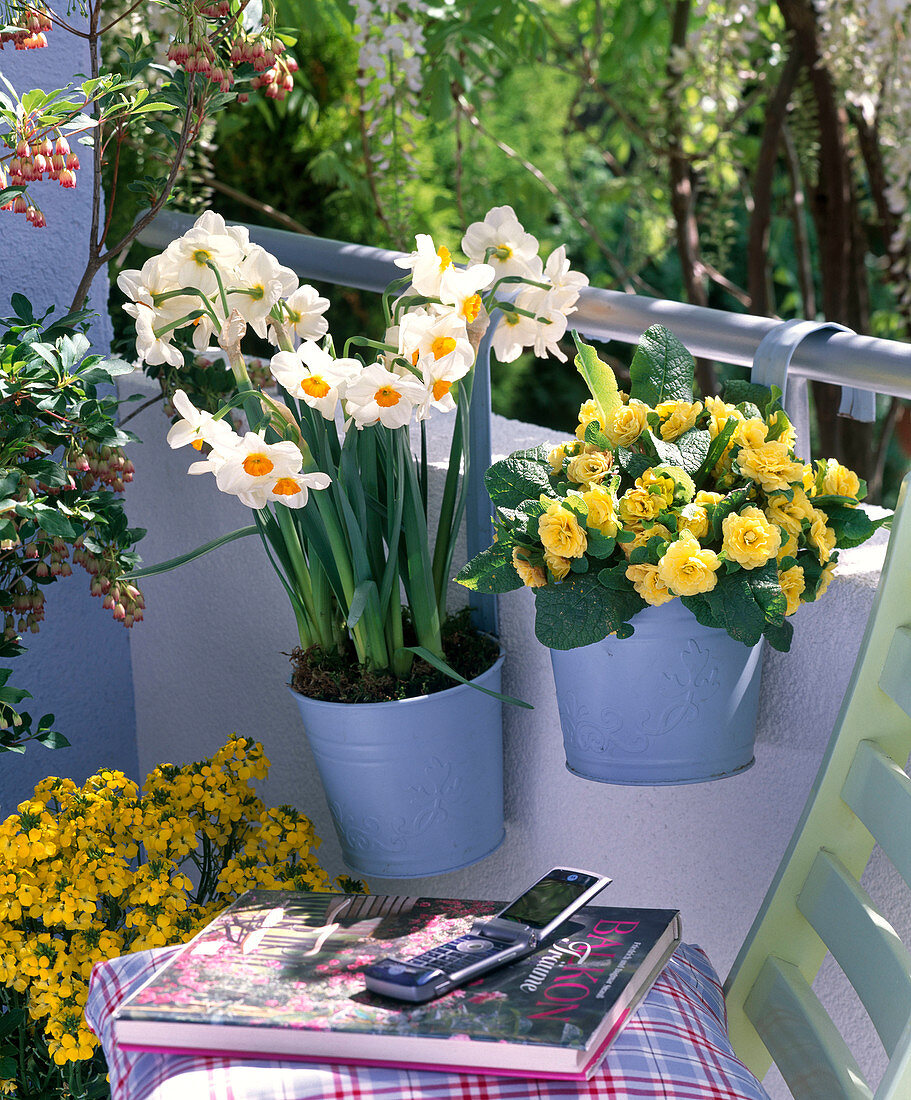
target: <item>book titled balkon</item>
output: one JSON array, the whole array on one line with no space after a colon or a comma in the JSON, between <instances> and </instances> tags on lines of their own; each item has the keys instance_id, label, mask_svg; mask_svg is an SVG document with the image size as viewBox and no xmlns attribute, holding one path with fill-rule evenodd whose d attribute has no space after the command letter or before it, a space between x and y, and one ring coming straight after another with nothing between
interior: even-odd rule
<instances>
[{"instance_id":1,"label":"book titled balkon","mask_svg":"<svg viewBox=\"0 0 911 1100\"><path fill-rule=\"evenodd\" d=\"M501 906L491 902L255 890L244 894L203 930L119 1008L115 1016L115 1038L125 1049L226 1052L247 1056L356 1064L388 1065L483 1074L572 1079L589 1077L681 940L678 911L590 906L575 913L554 938L534 953L426 1004L409 1006L366 992L362 970L382 956L410 957L466 933L476 917L494 914Z\"/></svg>"}]
</instances>

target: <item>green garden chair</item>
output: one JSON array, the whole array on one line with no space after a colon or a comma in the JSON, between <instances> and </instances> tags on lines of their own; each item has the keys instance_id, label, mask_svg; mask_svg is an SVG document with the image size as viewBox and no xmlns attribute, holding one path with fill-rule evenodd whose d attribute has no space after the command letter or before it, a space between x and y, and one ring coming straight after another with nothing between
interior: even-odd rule
<instances>
[{"instance_id":1,"label":"green garden chair","mask_svg":"<svg viewBox=\"0 0 911 1100\"><path fill-rule=\"evenodd\" d=\"M759 1078L775 1063L796 1100L911 1100L911 954L858 882L878 843L905 881L911 885L911 781L903 769L911 749L911 481L909 474L902 485L884 568L854 669L829 745L799 824L725 986L730 1034L735 1051ZM890 1059L877 1090L869 1088L847 1044L810 986L829 951L859 996Z\"/></svg>"}]
</instances>

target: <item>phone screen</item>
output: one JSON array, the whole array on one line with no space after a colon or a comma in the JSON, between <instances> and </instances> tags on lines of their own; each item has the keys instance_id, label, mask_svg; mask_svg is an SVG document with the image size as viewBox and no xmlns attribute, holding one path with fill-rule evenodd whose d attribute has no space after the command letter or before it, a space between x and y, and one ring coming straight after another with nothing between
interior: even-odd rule
<instances>
[{"instance_id":1,"label":"phone screen","mask_svg":"<svg viewBox=\"0 0 911 1100\"><path fill-rule=\"evenodd\" d=\"M542 928L551 922L570 904L598 880L593 876L561 869L548 875L536 883L498 915L500 919L509 919L536 928Z\"/></svg>"}]
</instances>

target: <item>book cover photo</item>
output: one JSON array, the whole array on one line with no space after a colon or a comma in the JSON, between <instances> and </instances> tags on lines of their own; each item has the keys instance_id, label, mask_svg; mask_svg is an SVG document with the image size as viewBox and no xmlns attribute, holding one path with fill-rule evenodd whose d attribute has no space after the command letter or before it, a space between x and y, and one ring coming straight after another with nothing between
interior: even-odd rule
<instances>
[{"instance_id":1,"label":"book cover photo","mask_svg":"<svg viewBox=\"0 0 911 1100\"><path fill-rule=\"evenodd\" d=\"M540 950L429 1002L408 1006L365 990L363 968L383 956L411 957L467 933L475 919L495 914L501 905L496 902L255 890L236 900L116 1011L116 1040L127 1049L200 1050L364 1064L386 1064L577 1079L589 1075L681 940L678 911L588 906L576 912Z\"/></svg>"}]
</instances>

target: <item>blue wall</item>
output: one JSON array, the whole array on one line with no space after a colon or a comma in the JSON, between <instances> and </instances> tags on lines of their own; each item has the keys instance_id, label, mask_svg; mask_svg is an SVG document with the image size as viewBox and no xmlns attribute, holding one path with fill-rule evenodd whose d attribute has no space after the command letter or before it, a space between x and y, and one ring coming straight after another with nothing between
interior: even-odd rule
<instances>
[{"instance_id":1,"label":"blue wall","mask_svg":"<svg viewBox=\"0 0 911 1100\"><path fill-rule=\"evenodd\" d=\"M100 766L112 766L138 778L133 691L128 632L89 596L89 577L78 565L71 576L48 587L46 617L39 634L23 637L29 652L11 662L11 683L30 690L35 698L22 705L35 716L48 712L55 714L58 728L71 742L71 748L51 752L38 744L30 747L24 756L0 753L0 814L5 815L30 794L35 783L48 774L66 775L80 782ZM11 293L22 292L39 310L55 304L57 314L66 312L86 262L92 185L91 148L75 145L82 163L75 190L66 190L49 180L33 186L34 196L46 215L48 228L34 229L23 216L0 211L0 315L8 316ZM55 27L48 35L47 49L15 52L10 46L0 52L0 71L20 94L37 86L48 92L89 71L89 60L84 41ZM110 323L106 313L107 281L97 279L89 304L101 313L90 333L96 351L106 351L110 340Z\"/></svg>"}]
</instances>

